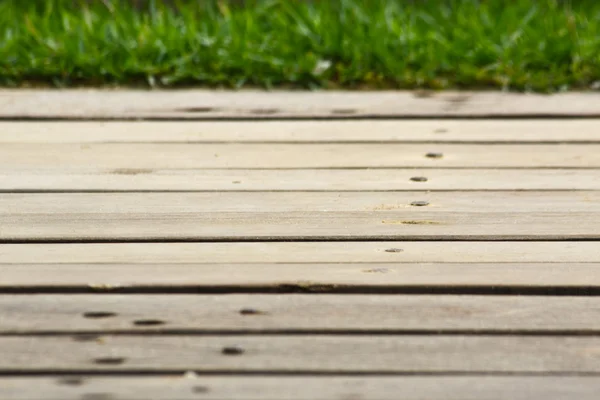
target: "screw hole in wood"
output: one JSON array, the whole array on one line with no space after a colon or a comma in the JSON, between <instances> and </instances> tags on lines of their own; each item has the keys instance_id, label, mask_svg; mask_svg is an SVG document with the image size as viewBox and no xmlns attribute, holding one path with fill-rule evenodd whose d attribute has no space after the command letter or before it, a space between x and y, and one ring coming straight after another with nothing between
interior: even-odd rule
<instances>
[{"instance_id":1,"label":"screw hole in wood","mask_svg":"<svg viewBox=\"0 0 600 400\"><path fill-rule=\"evenodd\" d=\"M126 359L122 357L101 357L103 358L98 358L94 359L94 363L100 365L120 365L124 363L125 363Z\"/></svg>"},{"instance_id":2,"label":"screw hole in wood","mask_svg":"<svg viewBox=\"0 0 600 400\"><path fill-rule=\"evenodd\" d=\"M117 314L113 312L86 312L83 314L84 318L93 319L99 319L115 317Z\"/></svg>"},{"instance_id":3,"label":"screw hole in wood","mask_svg":"<svg viewBox=\"0 0 600 400\"><path fill-rule=\"evenodd\" d=\"M142 319L140 320L136 320L132 323L136 326L157 326L166 324L166 322L161 320L155 319Z\"/></svg>"}]
</instances>

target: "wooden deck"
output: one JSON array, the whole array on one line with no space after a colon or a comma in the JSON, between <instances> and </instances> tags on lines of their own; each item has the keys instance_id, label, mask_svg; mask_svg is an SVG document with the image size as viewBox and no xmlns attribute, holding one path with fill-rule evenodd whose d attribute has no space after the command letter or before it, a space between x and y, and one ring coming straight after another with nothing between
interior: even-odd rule
<instances>
[{"instance_id":1,"label":"wooden deck","mask_svg":"<svg viewBox=\"0 0 600 400\"><path fill-rule=\"evenodd\" d=\"M415 399L514 400L597 399L600 388L600 117L600 96L589 94L546 96L485 94L320 94L184 92L162 93L0 91L0 398L57 400L276 399L354 400Z\"/></svg>"}]
</instances>

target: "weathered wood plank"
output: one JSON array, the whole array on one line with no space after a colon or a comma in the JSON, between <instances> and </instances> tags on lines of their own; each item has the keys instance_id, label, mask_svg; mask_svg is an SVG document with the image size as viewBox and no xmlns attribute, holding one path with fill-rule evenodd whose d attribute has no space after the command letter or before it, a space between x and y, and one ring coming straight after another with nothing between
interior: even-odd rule
<instances>
[{"instance_id":1,"label":"weathered wood plank","mask_svg":"<svg viewBox=\"0 0 600 400\"><path fill-rule=\"evenodd\" d=\"M567 398L582 400L596 400L600 389L600 379L595 376L546 376L432 376L360 377L316 376L291 377L285 376L272 377L264 376L255 377L235 376L196 376L189 374L180 376L122 377L75 376L0 378L0 398L5 400L42 399L80 400L84 399L171 400L196 400L203 397L212 400L303 400L310 399L321 400L328 399L351 400L412 400L416 399L439 400L457 399L466 400L563 400Z\"/></svg>"},{"instance_id":2,"label":"weathered wood plank","mask_svg":"<svg viewBox=\"0 0 600 400\"><path fill-rule=\"evenodd\" d=\"M357 263L298 263L212 264L208 263L184 264L146 261L150 263L78 263L74 262L39 264L1 264L0 289L12 291L16 289L35 289L72 290L109 293L116 290L127 289L135 291L153 289L165 291L174 290L204 291L213 292L220 289L226 292L239 290L264 291L290 291L323 292L336 291L367 292L378 291L398 293L415 290L426 293L439 289L451 292L469 292L471 288L493 293L507 289L517 292L526 289L547 289L562 288L571 289L573 294L587 294L590 288L600 288L600 263L585 262L523 263L514 262L482 263L412 263L408 262L386 263L369 262ZM246 253L231 254L232 258L244 259ZM106 250L116 253L120 248L115 245ZM445 252L428 257L443 259ZM118 254L109 254L106 258L116 258ZM198 255L196 259L203 260L204 255ZM143 260L149 256L139 256ZM155 253L149 248L150 255Z\"/></svg>"},{"instance_id":3,"label":"weathered wood plank","mask_svg":"<svg viewBox=\"0 0 600 400\"><path fill-rule=\"evenodd\" d=\"M0 337L0 372L49 371L144 371L179 372L191 371L211 372L254 372L367 373L448 372L529 373L600 373L600 337L572 336L512 336L400 335L300 335L286 336L265 334L256 336L221 335L127 336L104 335L96 340L83 340L67 336L36 337L8 336Z\"/></svg>"},{"instance_id":4,"label":"weathered wood plank","mask_svg":"<svg viewBox=\"0 0 600 400\"><path fill-rule=\"evenodd\" d=\"M401 91L345 92L328 91L324 92L244 91L219 91L197 90L163 91L72 90L59 91L46 90L18 90L0 91L0 118L7 118L173 118L184 119L235 118L300 118L333 117L344 118L355 117L452 117L563 116L600 117L600 96L596 93L579 93L573 92L551 95L525 94L490 92L419 92Z\"/></svg>"},{"instance_id":5,"label":"weathered wood plank","mask_svg":"<svg viewBox=\"0 0 600 400\"><path fill-rule=\"evenodd\" d=\"M247 143L372 143L376 142L397 143L562 143L600 143L600 120L567 120L553 119L515 120L419 120L279 121L245 122L236 121L202 122L169 121L135 122L12 122L0 121L0 143L212 143L216 142Z\"/></svg>"},{"instance_id":6,"label":"weathered wood plank","mask_svg":"<svg viewBox=\"0 0 600 400\"><path fill-rule=\"evenodd\" d=\"M325 212L333 214L339 213L368 213L384 216L400 212L407 216L423 213L434 215L450 212L487 214L492 212L503 213L507 212L524 213L540 212L557 213L588 213L593 219L593 214L600 212L600 193L596 191L569 192L565 191L536 191L492 192L441 192L408 191L404 192L361 192L355 193L319 192L282 193L278 192L226 193L219 192L181 193L50 193L33 194L27 193L4 193L0 195L0 216L48 214L60 215L77 214L148 214L181 216L208 213L255 213L259 216L265 213L300 213ZM412 203L419 201L428 202L420 206Z\"/></svg>"},{"instance_id":7,"label":"weathered wood plank","mask_svg":"<svg viewBox=\"0 0 600 400\"><path fill-rule=\"evenodd\" d=\"M441 168L600 168L600 145L595 144L581 145L570 144L530 145L400 144L230 144L197 143L193 144L174 143L102 143L76 144L6 143L0 146L0 168L97 168L117 170L130 169L153 169L201 168L224 169L239 168L244 169L327 168L403 168L411 167Z\"/></svg>"},{"instance_id":8,"label":"weathered wood plank","mask_svg":"<svg viewBox=\"0 0 600 400\"><path fill-rule=\"evenodd\" d=\"M77 168L73 169L65 168L60 169L39 167L34 169L0 169L0 191L8 192L15 191L222 191L390 191L439 190L600 190L600 174L597 170L547 169L467 169L416 169L288 170L176 170L130 169L112 170Z\"/></svg>"},{"instance_id":9,"label":"weathered wood plank","mask_svg":"<svg viewBox=\"0 0 600 400\"><path fill-rule=\"evenodd\" d=\"M308 333L316 331L329 332L404 332L427 331L434 333L463 331L474 332L558 332L565 333L600 332L600 300L596 297L555 297L412 295L252 295L60 295L0 296L0 334L53 334L102 332L106 333L146 331L169 333L251 332Z\"/></svg>"},{"instance_id":10,"label":"weathered wood plank","mask_svg":"<svg viewBox=\"0 0 600 400\"><path fill-rule=\"evenodd\" d=\"M397 239L410 240L431 239L490 240L555 239L592 239L600 237L600 194L596 192L517 192L483 193L476 192L396 193L197 193L27 194L0 194L0 240L155 240L178 239L191 240L330 239Z\"/></svg>"},{"instance_id":11,"label":"weathered wood plank","mask_svg":"<svg viewBox=\"0 0 600 400\"><path fill-rule=\"evenodd\" d=\"M178 264L216 264L293 263L401 263L561 263L565 266L577 263L600 263L600 248L596 242L396 242L378 241L374 242L277 242L231 243L101 243L79 244L0 244L0 264L48 264L51 269L53 264L153 264L174 266ZM308 268L307 264L298 268ZM590 273L589 280L595 277Z\"/></svg>"},{"instance_id":12,"label":"weathered wood plank","mask_svg":"<svg viewBox=\"0 0 600 400\"><path fill-rule=\"evenodd\" d=\"M103 241L107 240L140 241L154 241L175 240L188 241L323 240L596 240L600 239L600 214L573 213L456 213L452 212L431 214L423 213L389 212L385 214L371 213L367 214L315 212L310 214L294 212L282 213L224 213L208 215L166 213L100 214L28 214L0 216L0 239L9 242L52 241Z\"/></svg>"}]
</instances>

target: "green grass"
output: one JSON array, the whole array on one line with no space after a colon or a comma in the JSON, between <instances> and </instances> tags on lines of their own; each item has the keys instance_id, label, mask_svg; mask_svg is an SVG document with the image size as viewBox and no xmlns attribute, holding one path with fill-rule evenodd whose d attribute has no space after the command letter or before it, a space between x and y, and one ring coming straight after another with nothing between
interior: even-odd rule
<instances>
[{"instance_id":1,"label":"green grass","mask_svg":"<svg viewBox=\"0 0 600 400\"><path fill-rule=\"evenodd\" d=\"M40 85L71 86L88 85L244 87L361 88L498 88L516 90L548 91L589 88L600 81L600 0L440 0L436 1L418 0L247 0L245 6L217 0L173 1L171 6L149 0L146 5L131 6L136 1L92 0L0 0L0 86Z\"/></svg>"}]
</instances>

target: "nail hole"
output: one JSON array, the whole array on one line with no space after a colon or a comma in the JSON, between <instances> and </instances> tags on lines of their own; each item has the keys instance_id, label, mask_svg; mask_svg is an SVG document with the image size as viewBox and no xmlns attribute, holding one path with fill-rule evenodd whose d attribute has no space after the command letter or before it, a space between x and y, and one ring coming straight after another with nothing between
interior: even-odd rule
<instances>
[{"instance_id":1,"label":"nail hole","mask_svg":"<svg viewBox=\"0 0 600 400\"><path fill-rule=\"evenodd\" d=\"M273 108L266 108L264 109L256 109L250 110L251 113L256 114L268 115L277 113L280 110Z\"/></svg>"},{"instance_id":2,"label":"nail hole","mask_svg":"<svg viewBox=\"0 0 600 400\"><path fill-rule=\"evenodd\" d=\"M218 108L208 107L190 107L186 108L181 108L176 110L176 111L183 112L196 113L200 113L218 111Z\"/></svg>"},{"instance_id":3,"label":"nail hole","mask_svg":"<svg viewBox=\"0 0 600 400\"><path fill-rule=\"evenodd\" d=\"M153 326L164 325L165 323L164 321L156 319L145 319L143 320L136 320L132 323L137 326Z\"/></svg>"},{"instance_id":4,"label":"nail hole","mask_svg":"<svg viewBox=\"0 0 600 400\"><path fill-rule=\"evenodd\" d=\"M227 346L229 347L224 347L222 350L222 354L227 355L240 355L244 353L244 351L241 347L235 346Z\"/></svg>"},{"instance_id":5,"label":"nail hole","mask_svg":"<svg viewBox=\"0 0 600 400\"><path fill-rule=\"evenodd\" d=\"M417 98L430 98L434 96L434 92L429 90L418 90L413 92L413 96Z\"/></svg>"},{"instance_id":6,"label":"nail hole","mask_svg":"<svg viewBox=\"0 0 600 400\"><path fill-rule=\"evenodd\" d=\"M209 388L205 386L195 386L192 388L192 392L195 393L200 394L204 393L208 393L209 392Z\"/></svg>"},{"instance_id":7,"label":"nail hole","mask_svg":"<svg viewBox=\"0 0 600 400\"><path fill-rule=\"evenodd\" d=\"M414 201L409 204L412 206L418 206L416 207L428 206L430 203L426 201Z\"/></svg>"},{"instance_id":8,"label":"nail hole","mask_svg":"<svg viewBox=\"0 0 600 400\"><path fill-rule=\"evenodd\" d=\"M154 173L152 169L130 168L118 168L120 169L115 169L111 171L112 174L123 175L134 175L149 174Z\"/></svg>"},{"instance_id":9,"label":"nail hole","mask_svg":"<svg viewBox=\"0 0 600 400\"><path fill-rule=\"evenodd\" d=\"M385 250L385 252L394 253L399 253L404 251L403 249L399 248L389 248Z\"/></svg>"},{"instance_id":10,"label":"nail hole","mask_svg":"<svg viewBox=\"0 0 600 400\"><path fill-rule=\"evenodd\" d=\"M63 378L58 380L57 382L59 385L72 386L79 386L83 385L84 381L82 378L74 377L66 377L68 378Z\"/></svg>"},{"instance_id":11,"label":"nail hole","mask_svg":"<svg viewBox=\"0 0 600 400\"><path fill-rule=\"evenodd\" d=\"M88 394L84 394L81 396L81 400L111 400L116 398L111 394L107 393L86 393Z\"/></svg>"},{"instance_id":12,"label":"nail hole","mask_svg":"<svg viewBox=\"0 0 600 400\"><path fill-rule=\"evenodd\" d=\"M119 365L124 363L126 359L121 357L106 357L102 358L98 358L94 359L94 363L96 364L103 365Z\"/></svg>"},{"instance_id":13,"label":"nail hole","mask_svg":"<svg viewBox=\"0 0 600 400\"><path fill-rule=\"evenodd\" d=\"M421 176L417 176L415 177L411 177L410 180L414 182L427 182L429 178Z\"/></svg>"},{"instance_id":14,"label":"nail hole","mask_svg":"<svg viewBox=\"0 0 600 400\"><path fill-rule=\"evenodd\" d=\"M118 314L111 312L87 312L82 315L86 318L93 319L97 319L108 318L116 316Z\"/></svg>"},{"instance_id":15,"label":"nail hole","mask_svg":"<svg viewBox=\"0 0 600 400\"><path fill-rule=\"evenodd\" d=\"M344 115L355 114L357 111L353 109L335 109L331 110L332 115L333 114Z\"/></svg>"},{"instance_id":16,"label":"nail hole","mask_svg":"<svg viewBox=\"0 0 600 400\"><path fill-rule=\"evenodd\" d=\"M385 273L389 272L389 269L387 268L371 268L373 269L368 269L363 271L363 272L370 273Z\"/></svg>"},{"instance_id":17,"label":"nail hole","mask_svg":"<svg viewBox=\"0 0 600 400\"><path fill-rule=\"evenodd\" d=\"M426 157L429 158L438 159L443 157L443 154L441 153L434 152L430 152L426 154Z\"/></svg>"},{"instance_id":18,"label":"nail hole","mask_svg":"<svg viewBox=\"0 0 600 400\"><path fill-rule=\"evenodd\" d=\"M88 342L99 341L101 340L101 336L90 334L79 334L81 335L76 335L72 337L73 340L79 342Z\"/></svg>"},{"instance_id":19,"label":"nail hole","mask_svg":"<svg viewBox=\"0 0 600 400\"><path fill-rule=\"evenodd\" d=\"M246 308L242 309L238 312L242 315L258 315L263 314L265 313L261 311L256 309L250 308Z\"/></svg>"}]
</instances>

